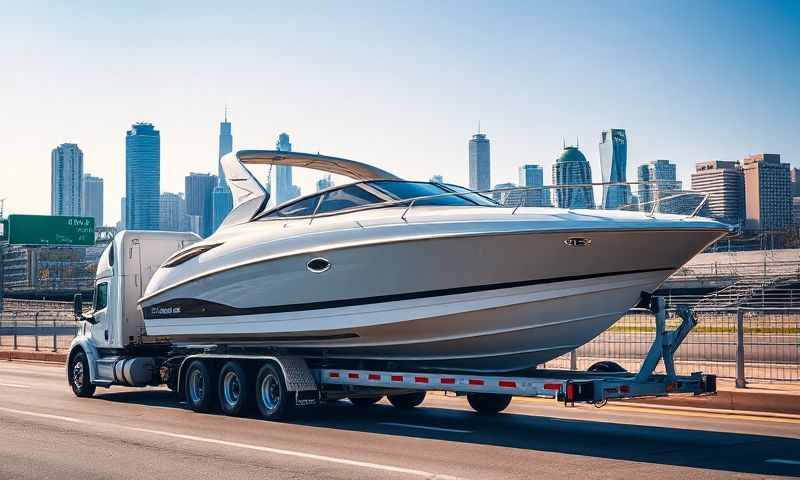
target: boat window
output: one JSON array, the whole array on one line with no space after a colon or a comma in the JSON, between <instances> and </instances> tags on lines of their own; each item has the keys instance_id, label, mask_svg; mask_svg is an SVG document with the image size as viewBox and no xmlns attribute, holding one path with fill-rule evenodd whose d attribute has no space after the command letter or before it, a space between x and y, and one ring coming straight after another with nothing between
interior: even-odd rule
<instances>
[{"instance_id":1,"label":"boat window","mask_svg":"<svg viewBox=\"0 0 800 480\"><path fill-rule=\"evenodd\" d=\"M452 192L439 185L425 182L380 181L375 181L370 184L386 192L397 199L405 199L451 193ZM447 196L415 201L415 205L426 205L475 206L476 203L456 195Z\"/></svg>"},{"instance_id":2,"label":"boat window","mask_svg":"<svg viewBox=\"0 0 800 480\"><path fill-rule=\"evenodd\" d=\"M441 184L446 188L451 190L455 192L464 193L464 195L460 195L461 197L466 198L474 202L479 205L486 206L501 206L499 204L490 198L482 194L477 193L473 192L466 188L457 185L449 184Z\"/></svg>"},{"instance_id":3,"label":"boat window","mask_svg":"<svg viewBox=\"0 0 800 480\"><path fill-rule=\"evenodd\" d=\"M268 215L270 217L287 217L310 216L313 214L318 202L320 198L320 195L314 195L314 196L302 199L273 212Z\"/></svg>"},{"instance_id":4,"label":"boat window","mask_svg":"<svg viewBox=\"0 0 800 480\"><path fill-rule=\"evenodd\" d=\"M95 293L94 304L94 310L97 311L107 308L108 296L108 282L104 282L97 285Z\"/></svg>"},{"instance_id":5,"label":"boat window","mask_svg":"<svg viewBox=\"0 0 800 480\"><path fill-rule=\"evenodd\" d=\"M353 185L336 190L330 191L325 194L317 213L330 212L377 203L383 202L384 200L365 190L357 186Z\"/></svg>"}]
</instances>

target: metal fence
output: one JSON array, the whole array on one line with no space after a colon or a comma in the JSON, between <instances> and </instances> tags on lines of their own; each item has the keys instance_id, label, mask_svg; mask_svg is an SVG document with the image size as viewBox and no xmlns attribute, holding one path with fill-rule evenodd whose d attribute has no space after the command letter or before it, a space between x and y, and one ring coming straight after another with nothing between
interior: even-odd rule
<instances>
[{"instance_id":1,"label":"metal fence","mask_svg":"<svg viewBox=\"0 0 800 480\"><path fill-rule=\"evenodd\" d=\"M67 350L78 329L78 325L71 312L62 310L44 311L23 311L5 312L0 315L0 349L26 350L59 352Z\"/></svg>"}]
</instances>

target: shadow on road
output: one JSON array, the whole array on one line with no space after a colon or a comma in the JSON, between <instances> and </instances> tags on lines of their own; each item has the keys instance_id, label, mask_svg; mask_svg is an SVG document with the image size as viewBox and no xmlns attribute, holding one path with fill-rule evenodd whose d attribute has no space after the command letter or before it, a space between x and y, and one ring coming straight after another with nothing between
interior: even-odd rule
<instances>
[{"instance_id":1,"label":"shadow on road","mask_svg":"<svg viewBox=\"0 0 800 480\"><path fill-rule=\"evenodd\" d=\"M323 403L320 407L300 409L291 423L313 427L458 442L600 458L763 475L783 475L800 476L800 466L765 462L773 458L797 459L800 451L800 440L773 436L648 426L508 413L487 417L464 410L426 406L407 411L381 404L364 409L356 408L346 401ZM148 405L185 410L186 406L167 390L139 390L121 392L97 393L96 398L107 401ZM413 426L420 426L457 430L453 431L420 429Z\"/></svg>"}]
</instances>

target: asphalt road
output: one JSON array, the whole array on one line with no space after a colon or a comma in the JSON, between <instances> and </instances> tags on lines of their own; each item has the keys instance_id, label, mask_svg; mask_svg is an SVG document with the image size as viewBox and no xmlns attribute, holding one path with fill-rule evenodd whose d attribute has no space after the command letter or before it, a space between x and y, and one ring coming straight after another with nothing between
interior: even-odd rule
<instances>
[{"instance_id":1,"label":"asphalt road","mask_svg":"<svg viewBox=\"0 0 800 480\"><path fill-rule=\"evenodd\" d=\"M178 478L206 479L305 478L649 478L762 478L768 475L800 475L800 417L726 415L613 404L600 409L589 406L568 408L543 400L515 399L506 413L493 417L479 417L469 410L464 399L429 395L423 406L407 413L382 404L361 412L344 401L306 410L294 422L281 423L190 412L164 389L99 389L95 399L77 399L68 389L62 367L12 362L0 362L0 479L129 479Z\"/></svg>"}]
</instances>

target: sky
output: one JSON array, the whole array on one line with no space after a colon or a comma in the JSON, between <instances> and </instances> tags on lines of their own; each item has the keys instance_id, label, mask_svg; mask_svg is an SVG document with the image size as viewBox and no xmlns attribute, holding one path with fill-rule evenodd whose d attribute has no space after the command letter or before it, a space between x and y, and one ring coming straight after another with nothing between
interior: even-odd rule
<instances>
[{"instance_id":1,"label":"sky","mask_svg":"<svg viewBox=\"0 0 800 480\"><path fill-rule=\"evenodd\" d=\"M714 159L736 160L753 153L780 153L784 162L800 167L800 1L597 1L277 2L15 2L0 0L0 198L6 198L5 213L50 213L50 151L61 142L77 143L84 152L84 171L105 179L105 224L117 223L125 184L124 134L133 122L150 121L161 131L161 191L182 192L187 172L216 172L218 131L226 103L233 126L234 149L273 148L279 132L288 132L295 151L316 152L368 162L407 179L427 179L435 173L454 183L468 184L468 141L480 125L491 141L492 184L517 180L519 165L530 163L543 165L546 179L564 141L578 144L591 163L594 181L601 181L598 145L602 129L625 128L628 136L628 180L634 179L636 166L659 158L677 162L679 176L687 182L695 162ZM318 173L294 173L304 193L311 192Z\"/></svg>"}]
</instances>

